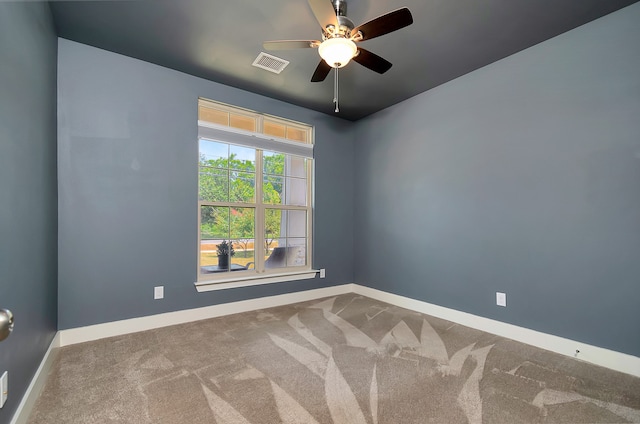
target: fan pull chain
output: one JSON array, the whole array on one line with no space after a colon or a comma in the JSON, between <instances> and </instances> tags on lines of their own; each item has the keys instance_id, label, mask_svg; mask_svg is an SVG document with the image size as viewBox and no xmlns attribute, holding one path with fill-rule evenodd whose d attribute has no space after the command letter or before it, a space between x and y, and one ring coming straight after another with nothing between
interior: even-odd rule
<instances>
[{"instance_id":1,"label":"fan pull chain","mask_svg":"<svg viewBox=\"0 0 640 424\"><path fill-rule=\"evenodd\" d=\"M338 113L339 111L338 94L339 96L338 90L339 92L338 77L338 72L339 68L335 68L334 81L334 97L333 101L335 105L335 112Z\"/></svg>"}]
</instances>

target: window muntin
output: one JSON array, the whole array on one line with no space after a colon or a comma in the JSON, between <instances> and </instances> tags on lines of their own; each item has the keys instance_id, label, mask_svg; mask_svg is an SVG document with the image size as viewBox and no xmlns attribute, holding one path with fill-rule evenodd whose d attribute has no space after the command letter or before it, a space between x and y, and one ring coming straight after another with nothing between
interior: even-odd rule
<instances>
[{"instance_id":1,"label":"window muntin","mask_svg":"<svg viewBox=\"0 0 640 424\"><path fill-rule=\"evenodd\" d=\"M234 113L244 118L251 113L241 109L237 114L231 106L220 105L223 110L215 110L217 104L202 100L199 109L200 126L199 155L199 280L222 280L250 278L251 275L277 273L310 269L311 245L311 182L312 158L284 152L291 151L291 142L311 144L312 127L254 113L250 120L234 119ZM269 149L261 148L260 138L252 148L253 139L231 130L228 138L225 133L215 129L222 124L245 131L238 123L251 121L263 135L277 137L268 141Z\"/></svg>"}]
</instances>

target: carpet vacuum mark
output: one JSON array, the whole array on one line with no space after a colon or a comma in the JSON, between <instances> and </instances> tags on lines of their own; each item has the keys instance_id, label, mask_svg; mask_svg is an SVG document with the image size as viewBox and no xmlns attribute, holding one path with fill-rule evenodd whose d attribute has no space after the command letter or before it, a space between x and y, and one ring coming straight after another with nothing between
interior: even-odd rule
<instances>
[{"instance_id":1,"label":"carpet vacuum mark","mask_svg":"<svg viewBox=\"0 0 640 424\"><path fill-rule=\"evenodd\" d=\"M330 424L493 423L640 423L640 379L588 364L487 333L352 294L331 298L206 320L96 341L62 348L28 423L105 423Z\"/></svg>"}]
</instances>

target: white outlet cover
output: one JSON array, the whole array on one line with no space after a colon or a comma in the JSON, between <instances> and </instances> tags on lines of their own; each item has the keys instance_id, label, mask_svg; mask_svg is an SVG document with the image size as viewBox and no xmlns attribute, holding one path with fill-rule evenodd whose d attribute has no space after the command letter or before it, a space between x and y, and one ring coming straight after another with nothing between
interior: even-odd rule
<instances>
[{"instance_id":1,"label":"white outlet cover","mask_svg":"<svg viewBox=\"0 0 640 424\"><path fill-rule=\"evenodd\" d=\"M154 287L154 299L163 299L164 297L164 286L158 286Z\"/></svg>"},{"instance_id":2,"label":"white outlet cover","mask_svg":"<svg viewBox=\"0 0 640 424\"><path fill-rule=\"evenodd\" d=\"M7 399L8 393L8 373L9 372L5 371L0 378L0 407L1 409L4 405Z\"/></svg>"},{"instance_id":3,"label":"white outlet cover","mask_svg":"<svg viewBox=\"0 0 640 424\"><path fill-rule=\"evenodd\" d=\"M496 303L499 307L500 306L506 307L506 293L496 292Z\"/></svg>"},{"instance_id":4,"label":"white outlet cover","mask_svg":"<svg viewBox=\"0 0 640 424\"><path fill-rule=\"evenodd\" d=\"M321 269L320 270L320 278L325 278L326 274L325 269L323 268Z\"/></svg>"}]
</instances>

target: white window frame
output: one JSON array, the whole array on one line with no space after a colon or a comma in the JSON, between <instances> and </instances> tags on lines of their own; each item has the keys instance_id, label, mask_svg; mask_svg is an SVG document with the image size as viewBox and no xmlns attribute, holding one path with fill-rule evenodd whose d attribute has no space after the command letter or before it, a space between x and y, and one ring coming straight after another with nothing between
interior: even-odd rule
<instances>
[{"instance_id":1,"label":"white window frame","mask_svg":"<svg viewBox=\"0 0 640 424\"><path fill-rule=\"evenodd\" d=\"M312 269L313 223L313 180L314 172L313 143L314 130L311 126L222 104L205 101L216 108L256 118L257 127L255 132L246 131L205 121L198 121L198 144L202 139L253 148L259 152L261 160L256 162L256 202L248 205L244 203L201 201L198 195L198 215L197 280L194 284L198 292L217 290L314 278L319 271ZM246 271L205 274L201 273L201 210L203 206L255 207L255 233L254 246L264 246L265 237L264 224L265 209L302 210L307 211L307 226L306 231L307 239L305 267L265 269L263 255L255 255L255 268L254 272ZM308 162L306 179L307 183L307 206L298 206L282 204L262 204L263 151L271 151L308 158ZM299 142L262 134L263 123L265 116L269 121L307 131L307 143Z\"/></svg>"}]
</instances>

